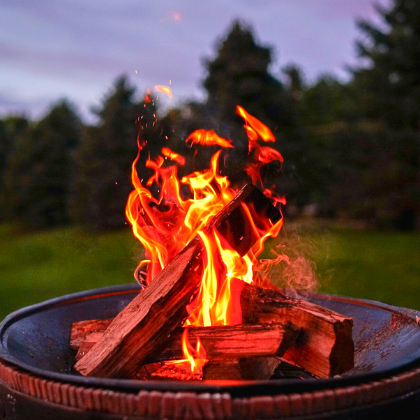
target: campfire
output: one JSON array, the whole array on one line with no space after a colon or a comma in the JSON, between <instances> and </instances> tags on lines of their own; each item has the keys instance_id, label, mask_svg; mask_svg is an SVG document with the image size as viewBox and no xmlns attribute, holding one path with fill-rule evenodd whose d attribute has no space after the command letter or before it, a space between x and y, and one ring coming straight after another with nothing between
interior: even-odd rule
<instances>
[{"instance_id":1,"label":"campfire","mask_svg":"<svg viewBox=\"0 0 420 420\"><path fill-rule=\"evenodd\" d=\"M73 324L70 345L77 350L75 369L80 375L116 378L199 380L224 379L269 379L282 360L297 366L317 377L324 378L342 374L354 366L354 347L352 337L352 319L304 300L287 296L260 273L258 257L263 250L266 239L278 236L284 221L279 207L286 201L264 185L260 172L263 166L275 161L282 163L283 159L279 152L266 144L276 141L272 131L239 105L236 112L243 118L248 141L250 161L245 168L251 182L241 188L233 187L219 169L222 150L233 148L232 141L218 136L214 131L196 130L185 141L198 148L212 146L220 149L211 157L210 168L178 178L178 167L185 165L185 158L166 147L156 159L146 159L146 166L154 173L145 183L137 171L137 165L147 139L138 139L139 153L132 166L132 181L134 188L128 199L126 214L135 235L145 248L146 259L140 262L135 272L136 279L142 286L140 293L113 319L79 321ZM190 194L186 199L180 191L187 186Z\"/></svg>"}]
</instances>

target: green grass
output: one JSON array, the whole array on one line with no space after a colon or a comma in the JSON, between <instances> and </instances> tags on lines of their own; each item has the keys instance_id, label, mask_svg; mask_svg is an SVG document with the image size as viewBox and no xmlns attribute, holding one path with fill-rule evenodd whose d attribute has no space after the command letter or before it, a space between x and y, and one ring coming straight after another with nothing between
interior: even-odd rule
<instances>
[{"instance_id":1,"label":"green grass","mask_svg":"<svg viewBox=\"0 0 420 420\"><path fill-rule=\"evenodd\" d=\"M78 229L70 228L47 231L40 233L22 233L10 227L0 226L0 317L2 318L13 310L48 299L70 293L104 286L134 282L133 273L141 253L141 247L129 231L97 235L89 235Z\"/></svg>"},{"instance_id":2,"label":"green grass","mask_svg":"<svg viewBox=\"0 0 420 420\"><path fill-rule=\"evenodd\" d=\"M416 309L420 309L420 235L407 233L387 232L339 231L332 234L337 247L331 251L331 259L328 263L329 268L333 270L333 275L330 281L322 288L335 293L350 296L376 300L395 305Z\"/></svg>"},{"instance_id":3,"label":"green grass","mask_svg":"<svg viewBox=\"0 0 420 420\"><path fill-rule=\"evenodd\" d=\"M343 229L306 229L299 234L299 229L293 229L294 233L289 235L289 242L293 242L293 237L304 244L301 248L305 250L308 257L315 262L320 285L319 291L329 293L380 301L386 303L420 310L420 235L416 233L409 233Z\"/></svg>"},{"instance_id":4,"label":"green grass","mask_svg":"<svg viewBox=\"0 0 420 420\"><path fill-rule=\"evenodd\" d=\"M89 235L76 228L59 229L37 233L23 233L7 226L0 226L0 318L19 308L51 298L78 291L116 284L133 283L133 272L141 254L141 247L133 237L130 230L98 235ZM420 234L409 233L358 231L354 230L290 227L286 224L281 240L286 237L289 244L305 254L315 262L321 286L319 291L375 300L399 306L420 309Z\"/></svg>"}]
</instances>

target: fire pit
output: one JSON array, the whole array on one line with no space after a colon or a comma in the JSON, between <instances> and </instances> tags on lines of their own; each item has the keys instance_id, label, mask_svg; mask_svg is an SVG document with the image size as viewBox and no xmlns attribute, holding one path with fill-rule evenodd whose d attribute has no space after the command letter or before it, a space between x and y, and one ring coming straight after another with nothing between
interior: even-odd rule
<instances>
[{"instance_id":1,"label":"fire pit","mask_svg":"<svg viewBox=\"0 0 420 420\"><path fill-rule=\"evenodd\" d=\"M420 406L420 328L418 324L420 312L369 301L312 293L309 297L313 302L354 318L355 367L343 375L325 379L287 377L287 373L280 378L262 381L224 381L180 382L151 380L145 381L84 377L72 371L75 353L69 346L70 328L74 322L87 319L106 319L116 316L137 294L138 288L134 286L120 286L84 292L55 299L20 310L8 316L0 326L1 341L0 354L1 412L3 419L31 419L36 411L38 418L59 419L81 418L127 419L150 418L274 418L376 418L387 414L400 418L417 418L417 410Z\"/></svg>"},{"instance_id":2,"label":"fire pit","mask_svg":"<svg viewBox=\"0 0 420 420\"><path fill-rule=\"evenodd\" d=\"M412 413L420 378L419 357L420 331L418 325L419 313L375 303L316 294L309 295L311 302L285 295L269 278L270 268L283 263L293 267L294 260L272 248L275 260L259 259L266 239L277 237L283 224L280 205L285 203L273 184L268 187L262 179L261 170L271 164L281 165L283 159L279 151L264 144L275 141L274 132L241 107L236 106L248 139L248 150L244 170L248 180L233 187L219 164L229 165L229 149L234 148L231 140L219 137L213 130L197 130L184 140L192 146L221 148L211 156L209 168L178 177L178 169L186 163L184 157L164 146L153 159L147 152L147 139L138 139L139 152L132 166L132 190L127 201L126 215L134 234L145 248L145 258L137 266L134 277L144 287L142 291L129 286L95 290L57 299L13 313L1 325L0 369L5 419L40 417L53 419L78 418L132 419L148 418L185 419L324 418L331 415L349 418L397 409L399 416ZM153 172L146 181L137 171L140 155L148 155L144 165ZM298 264L291 274L296 281L308 277Z\"/></svg>"}]
</instances>

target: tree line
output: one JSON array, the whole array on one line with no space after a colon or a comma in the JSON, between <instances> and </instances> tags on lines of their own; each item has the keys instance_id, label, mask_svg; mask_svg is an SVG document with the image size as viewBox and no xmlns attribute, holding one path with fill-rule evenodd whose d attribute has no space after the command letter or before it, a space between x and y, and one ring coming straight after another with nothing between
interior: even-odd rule
<instances>
[{"instance_id":1,"label":"tree line","mask_svg":"<svg viewBox=\"0 0 420 420\"><path fill-rule=\"evenodd\" d=\"M205 167L216 149L209 146L197 157L195 147L188 147L184 140L195 128L214 129L220 136L232 139L235 148L224 151L221 168L238 186L248 178L242 167L249 157L243 122L234 112L237 104L272 128L277 139L274 146L284 157L283 168L276 161L266 166L262 175L265 181L288 199L284 211L293 217L310 209L315 215L363 219L375 228L420 229L420 31L420 4L412 0L395 0L389 8L376 7L383 24L377 26L362 20L357 23L364 39L356 43L362 64L349 70L352 77L345 83L327 74L312 83L307 83L299 65L288 65L282 69L282 76L277 76L270 70L274 53L271 48L258 42L250 26L240 21L233 22L226 34L216 43L214 56L203 60L206 75L202 83L207 95L205 100L187 102L162 114L152 93L139 101L136 90L125 76L118 77L96 112L98 123L91 125L84 124L73 105L65 99L55 103L43 118L34 122L23 116L8 116L0 119L0 218L4 221L16 221L33 228L59 226L71 223L98 230L121 227L125 224L124 208L131 186L130 177L131 165L137 153L137 138L143 145L139 171L149 156L153 159L164 146L190 158L179 176ZM145 169L141 175L148 179L151 170Z\"/></svg>"}]
</instances>

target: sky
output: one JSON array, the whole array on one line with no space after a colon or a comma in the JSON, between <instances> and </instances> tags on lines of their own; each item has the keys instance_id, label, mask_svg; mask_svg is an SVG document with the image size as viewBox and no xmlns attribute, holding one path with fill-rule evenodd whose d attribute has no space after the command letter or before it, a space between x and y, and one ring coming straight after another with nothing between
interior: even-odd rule
<instances>
[{"instance_id":1,"label":"sky","mask_svg":"<svg viewBox=\"0 0 420 420\"><path fill-rule=\"evenodd\" d=\"M200 85L205 75L202 62L205 57L214 57L216 41L225 35L234 19L240 19L250 24L259 43L273 47L274 59L271 70L276 77L281 77L281 69L291 62L301 67L308 82L313 82L321 74L330 73L344 80L349 77L345 66L357 63L354 40L361 35L355 24L357 18L379 22L373 3L389 7L391 0L190 0L157 0L153 2L136 0L1 0L0 5L0 115L23 113L34 119L42 116L53 102L65 97L74 103L85 120L92 119L91 107L99 105L117 77L126 73L141 95L149 87L172 84L173 98L164 99L164 106L169 107L190 98L202 99L206 95Z\"/></svg>"}]
</instances>

